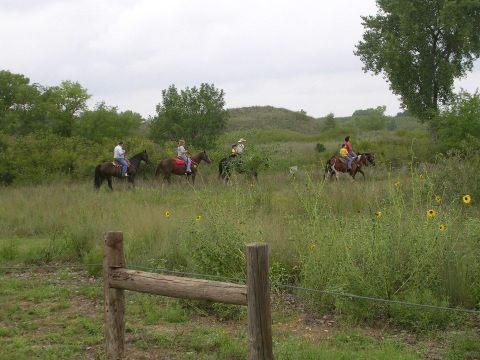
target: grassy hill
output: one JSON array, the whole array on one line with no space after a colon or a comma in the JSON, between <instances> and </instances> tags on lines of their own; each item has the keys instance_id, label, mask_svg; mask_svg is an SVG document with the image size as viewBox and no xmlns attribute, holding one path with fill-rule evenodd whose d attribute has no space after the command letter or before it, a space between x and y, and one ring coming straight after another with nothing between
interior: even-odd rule
<instances>
[{"instance_id":1,"label":"grassy hill","mask_svg":"<svg viewBox=\"0 0 480 360\"><path fill-rule=\"evenodd\" d=\"M273 150L272 158L279 167L310 163L313 157L319 155L322 161L330 156L338 153L338 148L346 135L352 136L355 149L360 152L374 152L378 160L395 166L409 162L414 158L420 161L427 161L437 151L425 125L420 124L416 118L409 116L377 116L367 112L362 115L343 117L336 117L334 127L327 127L326 118L313 118L303 113L270 106L236 108L228 110L230 117L226 131L219 139L219 143L224 145L224 151L228 151L231 144L241 137L246 138L250 149L254 146L266 146ZM315 150L320 142L327 150L319 154Z\"/></svg>"},{"instance_id":2,"label":"grassy hill","mask_svg":"<svg viewBox=\"0 0 480 360\"><path fill-rule=\"evenodd\" d=\"M297 112L286 109L269 106L255 106L253 107L234 108L227 110L230 117L227 126L227 132L239 130L256 129L282 129L291 130L302 133L310 133L320 131L320 125L318 120L301 112Z\"/></svg>"}]
</instances>

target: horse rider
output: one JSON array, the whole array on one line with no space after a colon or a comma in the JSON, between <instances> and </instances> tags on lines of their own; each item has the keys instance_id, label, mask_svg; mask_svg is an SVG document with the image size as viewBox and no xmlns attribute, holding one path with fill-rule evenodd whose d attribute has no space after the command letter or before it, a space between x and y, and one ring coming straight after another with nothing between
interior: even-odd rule
<instances>
[{"instance_id":1,"label":"horse rider","mask_svg":"<svg viewBox=\"0 0 480 360\"><path fill-rule=\"evenodd\" d=\"M185 140L181 139L178 142L177 153L177 157L182 160L185 161L186 165L186 172L187 176L191 174L191 161L190 157L187 156L188 151L186 150L184 146L185 144Z\"/></svg>"},{"instance_id":2,"label":"horse rider","mask_svg":"<svg viewBox=\"0 0 480 360\"><path fill-rule=\"evenodd\" d=\"M119 140L117 144L114 149L114 154L113 156L115 161L121 164L122 169L121 167L122 176L128 177L127 171L128 169L128 164L125 158L125 151L123 148L123 141Z\"/></svg>"},{"instance_id":3,"label":"horse rider","mask_svg":"<svg viewBox=\"0 0 480 360\"><path fill-rule=\"evenodd\" d=\"M243 138L240 138L237 143L232 145L232 152L231 156L235 156L240 155L244 152L245 148L245 144L243 144L247 141Z\"/></svg>"},{"instance_id":4,"label":"horse rider","mask_svg":"<svg viewBox=\"0 0 480 360\"><path fill-rule=\"evenodd\" d=\"M340 151L340 155L345 161L348 154L348 151L347 151L345 143L344 143L340 145L342 146L341 147L339 153Z\"/></svg>"},{"instance_id":5,"label":"horse rider","mask_svg":"<svg viewBox=\"0 0 480 360\"><path fill-rule=\"evenodd\" d=\"M347 157L346 155L347 165L347 171L351 171L352 163L352 161L358 156L353 152L352 147L350 141L350 136L346 136L345 139L344 144L347 151Z\"/></svg>"}]
</instances>

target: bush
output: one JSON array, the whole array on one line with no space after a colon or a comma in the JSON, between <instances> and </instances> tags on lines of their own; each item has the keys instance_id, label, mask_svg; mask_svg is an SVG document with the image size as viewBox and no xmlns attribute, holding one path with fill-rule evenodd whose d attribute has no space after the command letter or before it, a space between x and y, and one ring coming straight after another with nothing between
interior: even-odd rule
<instances>
[{"instance_id":1,"label":"bush","mask_svg":"<svg viewBox=\"0 0 480 360\"><path fill-rule=\"evenodd\" d=\"M321 143L317 143L315 147L315 150L320 153L326 151L326 149L325 145Z\"/></svg>"},{"instance_id":2,"label":"bush","mask_svg":"<svg viewBox=\"0 0 480 360\"><path fill-rule=\"evenodd\" d=\"M445 111L442 112L438 119L439 127L438 134L444 150L459 147L462 141L464 141L469 137L480 140L480 94L477 90L474 94L470 94L464 91L460 92L452 101Z\"/></svg>"}]
</instances>

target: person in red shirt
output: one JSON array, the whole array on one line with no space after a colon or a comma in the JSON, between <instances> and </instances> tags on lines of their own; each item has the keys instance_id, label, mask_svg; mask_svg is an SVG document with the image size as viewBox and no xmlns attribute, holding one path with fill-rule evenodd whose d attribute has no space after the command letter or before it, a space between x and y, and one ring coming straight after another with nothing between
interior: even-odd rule
<instances>
[{"instance_id":1,"label":"person in red shirt","mask_svg":"<svg viewBox=\"0 0 480 360\"><path fill-rule=\"evenodd\" d=\"M345 139L344 144L346 149L348 153L346 159L347 157L347 170L350 171L351 169L352 162L357 156L353 151L350 141L350 136L346 136Z\"/></svg>"}]
</instances>

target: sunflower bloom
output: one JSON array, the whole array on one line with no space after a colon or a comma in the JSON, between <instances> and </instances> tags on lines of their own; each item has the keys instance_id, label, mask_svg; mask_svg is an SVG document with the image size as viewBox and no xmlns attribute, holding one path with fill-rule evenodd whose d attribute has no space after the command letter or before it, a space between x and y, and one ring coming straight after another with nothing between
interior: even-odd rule
<instances>
[{"instance_id":1,"label":"sunflower bloom","mask_svg":"<svg viewBox=\"0 0 480 360\"><path fill-rule=\"evenodd\" d=\"M442 199L439 195L437 195L435 196L435 200L437 203L441 203Z\"/></svg>"},{"instance_id":2,"label":"sunflower bloom","mask_svg":"<svg viewBox=\"0 0 480 360\"><path fill-rule=\"evenodd\" d=\"M430 209L426 211L426 216L430 218L435 218L437 216L437 212L435 210L431 209Z\"/></svg>"},{"instance_id":3,"label":"sunflower bloom","mask_svg":"<svg viewBox=\"0 0 480 360\"><path fill-rule=\"evenodd\" d=\"M440 232L444 232L446 229L446 228L445 224L440 224L438 228Z\"/></svg>"},{"instance_id":4,"label":"sunflower bloom","mask_svg":"<svg viewBox=\"0 0 480 360\"><path fill-rule=\"evenodd\" d=\"M167 218L171 216L171 213L167 210L166 212L165 210L164 216Z\"/></svg>"},{"instance_id":5,"label":"sunflower bloom","mask_svg":"<svg viewBox=\"0 0 480 360\"><path fill-rule=\"evenodd\" d=\"M375 211L375 216L378 218L382 217L382 215L383 215L381 211L377 211L376 213Z\"/></svg>"},{"instance_id":6,"label":"sunflower bloom","mask_svg":"<svg viewBox=\"0 0 480 360\"><path fill-rule=\"evenodd\" d=\"M462 198L464 203L466 204L470 204L471 200L471 196L467 194L462 196L464 197Z\"/></svg>"},{"instance_id":7,"label":"sunflower bloom","mask_svg":"<svg viewBox=\"0 0 480 360\"><path fill-rule=\"evenodd\" d=\"M201 220L201 215L197 215L195 219L197 222Z\"/></svg>"}]
</instances>

